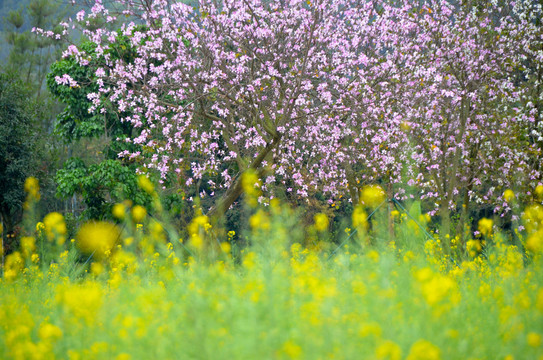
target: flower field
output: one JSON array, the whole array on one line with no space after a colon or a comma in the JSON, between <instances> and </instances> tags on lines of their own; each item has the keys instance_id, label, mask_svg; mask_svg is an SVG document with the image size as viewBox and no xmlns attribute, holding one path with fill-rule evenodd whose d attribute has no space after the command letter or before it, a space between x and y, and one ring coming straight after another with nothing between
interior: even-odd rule
<instances>
[{"instance_id":1,"label":"flower field","mask_svg":"<svg viewBox=\"0 0 543 360\"><path fill-rule=\"evenodd\" d=\"M8 0L0 2L3 44L0 83L0 359L196 359L543 360L543 0L456 1L448 0L121 0Z\"/></svg>"},{"instance_id":2,"label":"flower field","mask_svg":"<svg viewBox=\"0 0 543 360\"><path fill-rule=\"evenodd\" d=\"M543 278L541 252L543 211L540 205L533 205L525 212L526 238L516 245L498 232L494 233L491 219L481 224L486 229L482 238L472 240L472 251L464 259L444 254L437 236L429 238L402 213L394 222L394 239L378 240L379 231L388 232L383 212L366 221L353 220L358 231L340 246L326 240L329 219L323 214L315 215L315 223L304 229L300 225L292 209L273 201L269 207L253 208L243 246L234 242L235 232L218 232L205 215L196 216L189 225L186 239L182 239L166 221L148 214L146 209L124 203L113 208L117 223L95 222L81 226L72 241L67 239L66 223L60 214L49 214L33 228L32 235L21 239L21 248L6 258L0 288L0 357L10 359L337 359L543 359ZM26 206L31 209L37 193L31 186Z\"/></svg>"}]
</instances>

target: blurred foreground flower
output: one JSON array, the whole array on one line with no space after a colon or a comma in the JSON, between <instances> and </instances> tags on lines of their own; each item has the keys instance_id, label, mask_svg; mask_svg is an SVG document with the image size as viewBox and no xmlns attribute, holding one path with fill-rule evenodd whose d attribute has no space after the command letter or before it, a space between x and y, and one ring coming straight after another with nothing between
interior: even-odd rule
<instances>
[{"instance_id":1,"label":"blurred foreground flower","mask_svg":"<svg viewBox=\"0 0 543 360\"><path fill-rule=\"evenodd\" d=\"M63 284L57 287L55 299L57 303L62 305L66 312L72 316L74 321L84 320L88 326L95 323L98 312L102 305L103 291L99 283L91 281L86 281L81 284ZM60 335L57 331L56 336Z\"/></svg>"},{"instance_id":2,"label":"blurred foreground flower","mask_svg":"<svg viewBox=\"0 0 543 360\"><path fill-rule=\"evenodd\" d=\"M36 200L39 200L40 196L39 191L39 184L38 180L34 177L30 177L28 178L27 178L24 185L24 189L30 198L31 197Z\"/></svg>"},{"instance_id":3,"label":"blurred foreground flower","mask_svg":"<svg viewBox=\"0 0 543 360\"><path fill-rule=\"evenodd\" d=\"M535 190L535 193L539 200L543 200L543 185L538 185Z\"/></svg>"},{"instance_id":4,"label":"blurred foreground flower","mask_svg":"<svg viewBox=\"0 0 543 360\"><path fill-rule=\"evenodd\" d=\"M122 220L125 218L126 210L126 206L122 203L118 203L113 206L112 211L113 216L117 219Z\"/></svg>"},{"instance_id":5,"label":"blurred foreground flower","mask_svg":"<svg viewBox=\"0 0 543 360\"><path fill-rule=\"evenodd\" d=\"M362 204L373 208L379 206L386 199L386 195L383 189L378 185L367 185L362 188L360 198Z\"/></svg>"},{"instance_id":6,"label":"blurred foreground flower","mask_svg":"<svg viewBox=\"0 0 543 360\"><path fill-rule=\"evenodd\" d=\"M314 216L315 228L317 231L322 232L327 231L329 227L329 220L326 214L322 213L319 213Z\"/></svg>"},{"instance_id":7,"label":"blurred foreground flower","mask_svg":"<svg viewBox=\"0 0 543 360\"><path fill-rule=\"evenodd\" d=\"M401 348L397 344L390 340L386 340L376 348L376 355L377 359L382 360L401 360Z\"/></svg>"},{"instance_id":8,"label":"blurred foreground flower","mask_svg":"<svg viewBox=\"0 0 543 360\"><path fill-rule=\"evenodd\" d=\"M352 224L354 228L368 230L367 214L362 207L363 206L356 206L353 212L352 217Z\"/></svg>"},{"instance_id":9,"label":"blurred foreground flower","mask_svg":"<svg viewBox=\"0 0 543 360\"><path fill-rule=\"evenodd\" d=\"M142 223L147 213L146 209L142 206L141 205L137 205L132 208L132 217L135 223Z\"/></svg>"},{"instance_id":10,"label":"blurred foreground flower","mask_svg":"<svg viewBox=\"0 0 543 360\"><path fill-rule=\"evenodd\" d=\"M522 216L523 223L528 233L538 232L536 231L543 229L543 207L539 204L534 204L527 207L524 212Z\"/></svg>"},{"instance_id":11,"label":"blurred foreground flower","mask_svg":"<svg viewBox=\"0 0 543 360\"><path fill-rule=\"evenodd\" d=\"M44 223L46 238L51 242L56 239L57 244L61 245L65 242L67 230L63 215L57 212L53 212L46 215L43 222Z\"/></svg>"},{"instance_id":12,"label":"blurred foreground flower","mask_svg":"<svg viewBox=\"0 0 543 360\"><path fill-rule=\"evenodd\" d=\"M78 232L76 238L77 242L77 246L82 253L89 255L94 255L95 258L99 260L107 256L114 246L120 237L120 230L116 225L106 222L101 221L97 222L90 222L83 225Z\"/></svg>"},{"instance_id":13,"label":"blurred foreground flower","mask_svg":"<svg viewBox=\"0 0 543 360\"><path fill-rule=\"evenodd\" d=\"M490 236L492 233L493 223L493 219L483 218L479 220L478 225L478 229L482 235L483 234L485 236Z\"/></svg>"},{"instance_id":14,"label":"blurred foreground flower","mask_svg":"<svg viewBox=\"0 0 543 360\"><path fill-rule=\"evenodd\" d=\"M441 352L439 348L433 344L426 340L419 340L413 344L407 357L406 360L437 360L441 359Z\"/></svg>"},{"instance_id":15,"label":"blurred foreground flower","mask_svg":"<svg viewBox=\"0 0 543 360\"><path fill-rule=\"evenodd\" d=\"M539 229L539 230L535 232L528 237L526 241L526 249L533 253L538 253L543 252L543 229Z\"/></svg>"},{"instance_id":16,"label":"blurred foreground flower","mask_svg":"<svg viewBox=\"0 0 543 360\"><path fill-rule=\"evenodd\" d=\"M57 326L49 323L42 323L40 326L38 334L39 334L39 338L44 341L49 342L55 341L61 338L63 334L62 330Z\"/></svg>"},{"instance_id":17,"label":"blurred foreground flower","mask_svg":"<svg viewBox=\"0 0 543 360\"><path fill-rule=\"evenodd\" d=\"M150 195L154 195L155 193L155 189L153 184L146 175L139 175L137 181L140 188Z\"/></svg>"},{"instance_id":18,"label":"blurred foreground flower","mask_svg":"<svg viewBox=\"0 0 543 360\"><path fill-rule=\"evenodd\" d=\"M504 191L503 197L508 203L512 202L515 198L515 193L510 189L508 189Z\"/></svg>"}]
</instances>

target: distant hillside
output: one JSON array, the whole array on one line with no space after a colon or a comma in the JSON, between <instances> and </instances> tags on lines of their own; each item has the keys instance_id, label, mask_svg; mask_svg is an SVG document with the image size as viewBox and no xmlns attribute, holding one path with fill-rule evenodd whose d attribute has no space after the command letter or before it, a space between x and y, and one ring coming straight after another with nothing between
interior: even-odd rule
<instances>
[{"instance_id":1,"label":"distant hillside","mask_svg":"<svg viewBox=\"0 0 543 360\"><path fill-rule=\"evenodd\" d=\"M29 4L37 0L0 0L0 65L5 61L10 51L10 47L6 40L6 31L10 28L10 24L5 20L11 11L23 10L23 15L24 21L23 26L18 30L21 32L30 31L31 26L26 9ZM75 13L79 7L72 6L70 0L50 0L55 4L59 4L56 12L54 15L58 16L62 15L64 17Z\"/></svg>"},{"instance_id":2,"label":"distant hillside","mask_svg":"<svg viewBox=\"0 0 543 360\"><path fill-rule=\"evenodd\" d=\"M0 0L0 19L3 19L0 23L0 30L2 30L3 31L6 26L6 24L4 20L4 17L6 17L10 11L17 10L21 8L25 8L32 0ZM22 29L27 31L28 27L27 25L26 29Z\"/></svg>"}]
</instances>

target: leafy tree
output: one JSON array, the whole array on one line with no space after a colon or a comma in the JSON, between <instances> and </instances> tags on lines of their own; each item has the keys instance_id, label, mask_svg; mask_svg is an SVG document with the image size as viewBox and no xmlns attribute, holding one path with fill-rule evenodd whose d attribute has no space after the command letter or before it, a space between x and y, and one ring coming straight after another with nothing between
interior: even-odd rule
<instances>
[{"instance_id":1,"label":"leafy tree","mask_svg":"<svg viewBox=\"0 0 543 360\"><path fill-rule=\"evenodd\" d=\"M29 84L28 101L38 103L34 108L34 130L37 134L36 151L35 157L38 161L36 176L40 179L41 191L43 201L38 205L42 212L58 211L67 206L54 197L56 189L53 179L55 173L71 149L67 149L53 133L53 122L60 109L59 105L53 100L48 92L44 90L46 74L51 63L60 56L60 47L63 43L56 38L44 38L31 30L35 27L46 29L55 35L62 29L58 24L67 13L66 2L58 2L50 0L40 0L36 1L23 1L18 4L3 4L11 9L3 19L6 26L3 34L9 49L5 63L6 69L16 70L24 82Z\"/></svg>"},{"instance_id":2,"label":"leafy tree","mask_svg":"<svg viewBox=\"0 0 543 360\"><path fill-rule=\"evenodd\" d=\"M86 165L80 158L71 158L64 165L64 167L57 172L56 179L58 185L57 190L57 194L64 197L69 197L78 194L82 196L87 207L84 214L87 218L98 219L110 217L112 205L116 202L127 199L131 200L136 204L147 204L150 202L147 196L138 187L137 179L134 169L123 165L120 161L108 159L96 164Z\"/></svg>"},{"instance_id":3,"label":"leafy tree","mask_svg":"<svg viewBox=\"0 0 543 360\"><path fill-rule=\"evenodd\" d=\"M69 47L64 58L54 63L47 78L47 85L53 96L67 107L57 116L56 131L67 144L76 144L84 139L93 139L94 151L93 156L86 156L86 160L76 157L70 158L56 174L57 196L64 198L70 198L77 195L81 197L86 207L82 216L89 218L98 219L111 216L111 206L115 203L129 198L137 204L149 203L150 199L137 187L136 162L118 160L117 154L134 146L118 141L132 136L137 132L129 122L119 122L120 115L113 111L98 113L88 112L93 103L89 95L98 91L95 72L100 68L100 63L94 53L97 46L89 42L83 42L80 47L89 55L90 62L85 66L80 65L75 54L70 53L75 46ZM113 56L122 58L129 62L134 50L121 40L111 52ZM78 84L75 86L65 86L57 80L66 74Z\"/></svg>"},{"instance_id":4,"label":"leafy tree","mask_svg":"<svg viewBox=\"0 0 543 360\"><path fill-rule=\"evenodd\" d=\"M35 155L35 142L32 104L28 101L30 90L15 74L7 72L0 72L0 215L5 228L4 237L8 234L12 233L21 219L25 195L23 187L26 178L32 175L36 168ZM12 245L9 241L5 243L8 250Z\"/></svg>"}]
</instances>

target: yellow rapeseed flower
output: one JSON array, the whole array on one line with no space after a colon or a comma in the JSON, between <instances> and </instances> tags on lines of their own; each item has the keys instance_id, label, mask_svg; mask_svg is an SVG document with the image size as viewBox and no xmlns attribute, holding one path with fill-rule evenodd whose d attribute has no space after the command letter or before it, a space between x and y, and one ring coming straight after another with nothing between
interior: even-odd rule
<instances>
[{"instance_id":1,"label":"yellow rapeseed flower","mask_svg":"<svg viewBox=\"0 0 543 360\"><path fill-rule=\"evenodd\" d=\"M38 180L34 177L28 177L25 182L24 187L25 192L35 199L39 199L39 184Z\"/></svg>"},{"instance_id":2,"label":"yellow rapeseed flower","mask_svg":"<svg viewBox=\"0 0 543 360\"><path fill-rule=\"evenodd\" d=\"M83 225L79 230L76 237L77 242L77 246L82 253L89 255L94 254L95 259L102 259L113 249L120 236L120 229L114 224L102 221L96 222L89 222Z\"/></svg>"},{"instance_id":3,"label":"yellow rapeseed flower","mask_svg":"<svg viewBox=\"0 0 543 360\"><path fill-rule=\"evenodd\" d=\"M244 192L246 195L246 201L250 206L255 207L258 203L258 198L261 194L260 188L261 182L255 170L247 170L242 176L242 185Z\"/></svg>"},{"instance_id":4,"label":"yellow rapeseed flower","mask_svg":"<svg viewBox=\"0 0 543 360\"><path fill-rule=\"evenodd\" d=\"M137 181L140 188L150 195L154 195L155 193L155 189L153 184L146 175L139 175Z\"/></svg>"},{"instance_id":5,"label":"yellow rapeseed flower","mask_svg":"<svg viewBox=\"0 0 543 360\"><path fill-rule=\"evenodd\" d=\"M397 344L390 340L386 340L377 347L376 352L376 358L380 360L401 360L401 348Z\"/></svg>"},{"instance_id":6,"label":"yellow rapeseed flower","mask_svg":"<svg viewBox=\"0 0 543 360\"><path fill-rule=\"evenodd\" d=\"M103 273L104 270L104 266L99 262L92 262L90 267L92 275L98 276Z\"/></svg>"},{"instance_id":7,"label":"yellow rapeseed flower","mask_svg":"<svg viewBox=\"0 0 543 360\"><path fill-rule=\"evenodd\" d=\"M329 224L329 220L326 214L322 213L317 213L319 214L314 215L315 229L320 232L324 232L328 230Z\"/></svg>"},{"instance_id":8,"label":"yellow rapeseed flower","mask_svg":"<svg viewBox=\"0 0 543 360\"><path fill-rule=\"evenodd\" d=\"M229 254L231 251L231 244L229 242L225 241L226 242L221 242L220 246L222 251L227 254Z\"/></svg>"},{"instance_id":9,"label":"yellow rapeseed flower","mask_svg":"<svg viewBox=\"0 0 543 360\"><path fill-rule=\"evenodd\" d=\"M439 348L427 340L421 339L416 342L411 346L410 351L406 359L407 360L437 360L441 359L441 352Z\"/></svg>"},{"instance_id":10,"label":"yellow rapeseed flower","mask_svg":"<svg viewBox=\"0 0 543 360\"><path fill-rule=\"evenodd\" d=\"M116 268L120 270L124 270L128 273L134 273L137 268L137 260L135 256L132 252L127 252L122 250L114 253L111 258L111 266Z\"/></svg>"},{"instance_id":11,"label":"yellow rapeseed flower","mask_svg":"<svg viewBox=\"0 0 543 360\"><path fill-rule=\"evenodd\" d=\"M535 304L537 309L540 313L543 313L543 288L539 289L539 290L537 295Z\"/></svg>"},{"instance_id":12,"label":"yellow rapeseed flower","mask_svg":"<svg viewBox=\"0 0 543 360\"><path fill-rule=\"evenodd\" d=\"M96 321L96 316L102 305L103 299L103 293L102 289L98 283L90 281L80 284L61 285L58 289L57 287L55 299L59 304L63 305L64 309L74 316L75 319L82 319L86 321L87 325L90 325Z\"/></svg>"},{"instance_id":13,"label":"yellow rapeseed flower","mask_svg":"<svg viewBox=\"0 0 543 360\"><path fill-rule=\"evenodd\" d=\"M135 205L132 209L132 219L137 223L141 223L145 218L147 214L147 213L146 209L143 206L139 205Z\"/></svg>"},{"instance_id":14,"label":"yellow rapeseed flower","mask_svg":"<svg viewBox=\"0 0 543 360\"><path fill-rule=\"evenodd\" d=\"M493 219L483 218L479 220L478 224L478 228L479 232L485 236L490 236L492 233L493 223Z\"/></svg>"},{"instance_id":15,"label":"yellow rapeseed flower","mask_svg":"<svg viewBox=\"0 0 543 360\"><path fill-rule=\"evenodd\" d=\"M126 206L122 203L118 203L114 205L112 209L112 213L114 217L120 220L122 220L125 218L126 212Z\"/></svg>"},{"instance_id":16,"label":"yellow rapeseed flower","mask_svg":"<svg viewBox=\"0 0 543 360\"><path fill-rule=\"evenodd\" d=\"M67 232L67 228L65 223L64 218L59 212L53 212L46 215L43 221L45 229L45 233L48 240L51 242L56 239L57 244L62 245L65 241L66 237L65 236Z\"/></svg>"},{"instance_id":17,"label":"yellow rapeseed flower","mask_svg":"<svg viewBox=\"0 0 543 360\"><path fill-rule=\"evenodd\" d=\"M532 234L527 238L525 246L526 246L526 249L533 253L538 253L543 252L543 228L542 228Z\"/></svg>"},{"instance_id":18,"label":"yellow rapeseed flower","mask_svg":"<svg viewBox=\"0 0 543 360\"><path fill-rule=\"evenodd\" d=\"M539 200L543 200L543 185L538 185L535 190L535 193L536 195Z\"/></svg>"},{"instance_id":19,"label":"yellow rapeseed flower","mask_svg":"<svg viewBox=\"0 0 543 360\"><path fill-rule=\"evenodd\" d=\"M468 240L466 243L466 249L471 257L473 257L477 256L482 249L481 241L479 240L475 240L471 239L473 240Z\"/></svg>"},{"instance_id":20,"label":"yellow rapeseed flower","mask_svg":"<svg viewBox=\"0 0 543 360\"><path fill-rule=\"evenodd\" d=\"M297 359L301 358L302 352L302 351L301 347L291 340L285 342L282 347L282 351L288 358L293 359Z\"/></svg>"},{"instance_id":21,"label":"yellow rapeseed flower","mask_svg":"<svg viewBox=\"0 0 543 360\"><path fill-rule=\"evenodd\" d=\"M437 304L443 300L448 297L453 290L455 286L454 280L447 276L441 275L436 275L429 281L425 282L422 286L422 293L424 298L429 305L433 306Z\"/></svg>"},{"instance_id":22,"label":"yellow rapeseed flower","mask_svg":"<svg viewBox=\"0 0 543 360\"><path fill-rule=\"evenodd\" d=\"M59 339L63 336L63 332L62 331L58 326L48 323L42 323L40 326L39 331L38 333L39 337L42 341L49 342L55 341Z\"/></svg>"},{"instance_id":23,"label":"yellow rapeseed flower","mask_svg":"<svg viewBox=\"0 0 543 360\"><path fill-rule=\"evenodd\" d=\"M188 225L187 229L189 233L190 237L189 245L193 247L198 250L202 249L204 245L204 240L202 236L208 231L211 226L209 222L209 218L203 214L198 216L194 217L190 224Z\"/></svg>"},{"instance_id":24,"label":"yellow rapeseed flower","mask_svg":"<svg viewBox=\"0 0 543 360\"><path fill-rule=\"evenodd\" d=\"M9 281L15 279L19 273L23 271L24 265L24 260L20 252L16 251L6 256L4 266L4 278Z\"/></svg>"},{"instance_id":25,"label":"yellow rapeseed flower","mask_svg":"<svg viewBox=\"0 0 543 360\"><path fill-rule=\"evenodd\" d=\"M166 234L162 225L162 224L154 220L152 220L149 225L150 234L153 240L159 242L165 242L166 240Z\"/></svg>"},{"instance_id":26,"label":"yellow rapeseed flower","mask_svg":"<svg viewBox=\"0 0 543 360\"><path fill-rule=\"evenodd\" d=\"M534 332L530 332L527 336L527 342L529 346L534 347L538 347L541 345L542 341L542 336L539 334Z\"/></svg>"},{"instance_id":27,"label":"yellow rapeseed flower","mask_svg":"<svg viewBox=\"0 0 543 360\"><path fill-rule=\"evenodd\" d=\"M510 189L506 189L503 194L503 198L509 203L513 200L515 199L515 193Z\"/></svg>"},{"instance_id":28,"label":"yellow rapeseed flower","mask_svg":"<svg viewBox=\"0 0 543 360\"><path fill-rule=\"evenodd\" d=\"M383 189L378 185L367 185L362 188L360 196L360 200L363 205L374 208L380 205L386 199L386 195Z\"/></svg>"},{"instance_id":29,"label":"yellow rapeseed flower","mask_svg":"<svg viewBox=\"0 0 543 360\"><path fill-rule=\"evenodd\" d=\"M377 263L379 261L380 257L379 253L375 250L372 250L367 253L367 257L371 259L372 261Z\"/></svg>"},{"instance_id":30,"label":"yellow rapeseed flower","mask_svg":"<svg viewBox=\"0 0 543 360\"><path fill-rule=\"evenodd\" d=\"M352 224L354 228L367 230L368 226L367 218L367 214L363 208L363 207L359 205L360 206L356 206L353 212L352 217Z\"/></svg>"},{"instance_id":31,"label":"yellow rapeseed flower","mask_svg":"<svg viewBox=\"0 0 543 360\"><path fill-rule=\"evenodd\" d=\"M526 229L529 234L543 227L543 206L539 204L532 204L525 209L522 218Z\"/></svg>"},{"instance_id":32,"label":"yellow rapeseed flower","mask_svg":"<svg viewBox=\"0 0 543 360\"><path fill-rule=\"evenodd\" d=\"M250 193L254 191L254 189L260 185L260 181L257 174L254 170L252 171L248 170L243 174L242 181L242 185L245 192L246 193Z\"/></svg>"},{"instance_id":33,"label":"yellow rapeseed flower","mask_svg":"<svg viewBox=\"0 0 543 360\"><path fill-rule=\"evenodd\" d=\"M37 222L36 227L36 231L38 234L42 234L40 233L45 230L45 224L42 222Z\"/></svg>"},{"instance_id":34,"label":"yellow rapeseed flower","mask_svg":"<svg viewBox=\"0 0 543 360\"><path fill-rule=\"evenodd\" d=\"M269 230L271 226L271 225L269 217L266 212L261 209L260 208L257 212L250 217L249 222L250 225L253 230L257 230L260 229L265 230Z\"/></svg>"},{"instance_id":35,"label":"yellow rapeseed flower","mask_svg":"<svg viewBox=\"0 0 543 360\"><path fill-rule=\"evenodd\" d=\"M123 239L123 245L126 247L128 247L133 244L134 240L134 238L132 237L128 237Z\"/></svg>"},{"instance_id":36,"label":"yellow rapeseed flower","mask_svg":"<svg viewBox=\"0 0 543 360\"><path fill-rule=\"evenodd\" d=\"M21 238L20 244L20 248L23 255L23 257L28 258L35 252L36 248L35 242L35 238L33 237L25 236Z\"/></svg>"},{"instance_id":37,"label":"yellow rapeseed flower","mask_svg":"<svg viewBox=\"0 0 543 360\"><path fill-rule=\"evenodd\" d=\"M192 234L196 233L201 229L205 229L207 228L207 224L209 224L209 220L208 216L204 215L201 215L194 217L191 223L189 224L188 229L189 233Z\"/></svg>"},{"instance_id":38,"label":"yellow rapeseed flower","mask_svg":"<svg viewBox=\"0 0 543 360\"><path fill-rule=\"evenodd\" d=\"M362 324L359 330L358 335L361 337L366 337L373 336L378 338L381 337L382 333L382 328L378 323L374 322L368 322L370 323L366 323Z\"/></svg>"}]
</instances>

